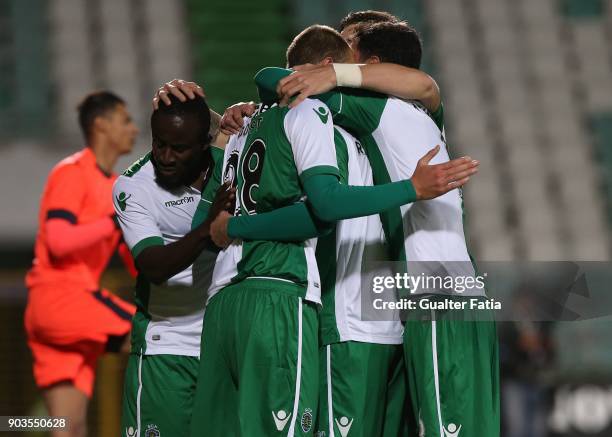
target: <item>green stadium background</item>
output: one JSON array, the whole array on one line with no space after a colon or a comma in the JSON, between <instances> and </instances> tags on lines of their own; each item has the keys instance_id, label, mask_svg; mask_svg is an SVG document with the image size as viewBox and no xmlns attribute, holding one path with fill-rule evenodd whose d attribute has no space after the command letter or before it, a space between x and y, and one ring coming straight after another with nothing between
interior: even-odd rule
<instances>
[{"instance_id":1,"label":"green stadium background","mask_svg":"<svg viewBox=\"0 0 612 437\"><path fill-rule=\"evenodd\" d=\"M423 69L435 77L441 86L447 113L447 136L456 154L469 154L481 161L481 173L465 191L469 241L477 259L489 261L610 260L612 220L612 0L345 0L341 1L237 0L0 0L0 155L2 207L0 231L0 415L40 415L45 413L31 377L31 361L23 330L23 311L27 296L22 279L31 262L39 198L48 170L62 157L82 147L74 107L82 95L95 88L110 88L125 98L141 129L136 152L118 165L122 169L149 147L150 98L157 86L175 77L194 80L205 87L210 105L219 112L231 103L257 99L251 77L263 66L284 64L284 52L292 36L308 24L319 23L337 26L339 19L352 10L385 9L409 21L423 35L425 55ZM549 413L554 435L612 435L612 325L609 318L586 323L556 325L553 336L556 347L554 363L539 375L542 385L550 388ZM90 412L91 436L117 436L124 358L108 357L100 360L96 393ZM132 282L113 260L102 284L130 299ZM588 420L596 410L601 430Z\"/></svg>"}]
</instances>

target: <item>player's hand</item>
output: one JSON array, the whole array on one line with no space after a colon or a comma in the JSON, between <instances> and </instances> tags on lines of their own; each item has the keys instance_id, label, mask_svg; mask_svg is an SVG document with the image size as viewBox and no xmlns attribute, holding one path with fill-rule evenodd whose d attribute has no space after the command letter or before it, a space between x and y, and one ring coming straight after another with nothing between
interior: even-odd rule
<instances>
[{"instance_id":1,"label":"player's hand","mask_svg":"<svg viewBox=\"0 0 612 437\"><path fill-rule=\"evenodd\" d=\"M419 160L415 171L411 179L413 185L419 200L435 198L444 194L451 190L462 186L468 182L471 176L478 172L479 162L469 157L464 157L440 164L432 165L428 164L440 150L440 146L438 145Z\"/></svg>"},{"instance_id":2,"label":"player's hand","mask_svg":"<svg viewBox=\"0 0 612 437\"><path fill-rule=\"evenodd\" d=\"M227 183L222 184L217 191L209 212L208 217L208 221L213 221L220 213L224 211L233 212L234 207L235 203L235 188L231 187L229 183L225 182Z\"/></svg>"},{"instance_id":3,"label":"player's hand","mask_svg":"<svg viewBox=\"0 0 612 437\"><path fill-rule=\"evenodd\" d=\"M231 243L232 239L228 235L228 227L229 219L233 216L226 211L222 211L212 222L210 226L210 236L213 242L219 247L223 249L227 247Z\"/></svg>"},{"instance_id":4,"label":"player's hand","mask_svg":"<svg viewBox=\"0 0 612 437\"><path fill-rule=\"evenodd\" d=\"M224 134L229 135L237 134L244 125L243 116L250 116L256 111L256 103L252 102L241 102L228 107L225 111L221 119L220 125L220 129Z\"/></svg>"},{"instance_id":5,"label":"player's hand","mask_svg":"<svg viewBox=\"0 0 612 437\"><path fill-rule=\"evenodd\" d=\"M204 89L194 82L191 82L179 79L174 79L171 81L166 83L158 89L152 101L153 107L154 109L158 109L160 100L166 105L170 105L171 101L168 96L171 94L178 98L181 102L185 102L188 99L192 100L198 95L201 97L205 97Z\"/></svg>"},{"instance_id":6,"label":"player's hand","mask_svg":"<svg viewBox=\"0 0 612 437\"><path fill-rule=\"evenodd\" d=\"M332 64L321 66L310 64L293 67L294 73L280 80L277 86L277 92L280 98L279 105L293 108L310 96L323 93L335 88L337 84L335 71ZM294 95L295 98L290 104L289 101Z\"/></svg>"}]
</instances>

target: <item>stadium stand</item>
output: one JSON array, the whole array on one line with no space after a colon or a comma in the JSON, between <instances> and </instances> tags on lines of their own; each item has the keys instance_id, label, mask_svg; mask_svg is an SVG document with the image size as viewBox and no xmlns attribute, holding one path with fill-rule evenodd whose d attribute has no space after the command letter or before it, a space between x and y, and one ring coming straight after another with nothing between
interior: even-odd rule
<instances>
[{"instance_id":1,"label":"stadium stand","mask_svg":"<svg viewBox=\"0 0 612 437\"><path fill-rule=\"evenodd\" d=\"M2 119L8 118L8 112L11 106L11 92L12 78L10 74L10 66L12 55L12 36L10 30L10 19L3 9L3 13L0 16L0 102L0 110L2 115ZM6 125L4 122L1 126L3 132Z\"/></svg>"},{"instance_id":2,"label":"stadium stand","mask_svg":"<svg viewBox=\"0 0 612 437\"><path fill-rule=\"evenodd\" d=\"M81 2L73 0L62 0L50 3L49 18L51 30L51 46L53 63L52 70L56 84L56 104L60 134L68 134L75 139L79 133L74 121L74 109L75 105L85 92L97 86L96 77L91 60L99 54L95 51L96 45L91 45L88 36L89 23L86 19L87 6Z\"/></svg>"},{"instance_id":3,"label":"stadium stand","mask_svg":"<svg viewBox=\"0 0 612 437\"><path fill-rule=\"evenodd\" d=\"M602 0L563 0L561 3L563 13L572 18L599 17L604 13L604 5Z\"/></svg>"},{"instance_id":4,"label":"stadium stand","mask_svg":"<svg viewBox=\"0 0 612 437\"><path fill-rule=\"evenodd\" d=\"M0 4L1 8L0 17L0 134L1 139L11 138L41 138L50 125L45 114L51 98L48 74L48 53L46 39L47 32L46 23L47 2L36 0L28 4L14 0L3 0Z\"/></svg>"},{"instance_id":5,"label":"stadium stand","mask_svg":"<svg viewBox=\"0 0 612 437\"><path fill-rule=\"evenodd\" d=\"M469 215L469 233L481 259L517 259L546 260L567 258L588 260L609 259L609 243L603 214L597 167L592 158L593 150L586 122L590 110L610 104L610 66L608 62L588 63L587 59L607 59L608 44L604 39L604 22L601 15L594 17L569 1L564 9L554 0L508 2L504 0L465 0L456 2L428 2L426 10L431 28L444 30L434 34L434 49L447 108L449 138L459 151L478 157L483 163L478 183L466 189L466 202L469 211L478 211Z\"/></svg>"},{"instance_id":6,"label":"stadium stand","mask_svg":"<svg viewBox=\"0 0 612 437\"><path fill-rule=\"evenodd\" d=\"M603 177L603 187L607 200L606 205L607 211L608 223L612 228L612 147L609 146L612 144L612 112L601 113L591 118L591 124L597 149L597 157Z\"/></svg>"},{"instance_id":7,"label":"stadium stand","mask_svg":"<svg viewBox=\"0 0 612 437\"><path fill-rule=\"evenodd\" d=\"M237 0L229 4L222 0L211 0L204 4L196 0L189 0L189 22L194 50L195 78L210 90L209 102L212 108L222 112L225 107L236 102L257 99L252 78L263 65L284 65L284 55L289 35L289 28L284 11L284 1L277 0L255 3L245 0Z\"/></svg>"},{"instance_id":8,"label":"stadium stand","mask_svg":"<svg viewBox=\"0 0 612 437\"><path fill-rule=\"evenodd\" d=\"M94 88L109 87L126 100L139 125L144 128L149 115L151 94L155 87L175 77L189 78L189 47L184 25L182 2L178 0L158 2L109 0L105 1L96 0L86 4L77 0L59 0L50 4L50 24L52 28L53 71L62 133L74 140L78 140L78 127L74 122L74 107L83 94Z\"/></svg>"}]
</instances>

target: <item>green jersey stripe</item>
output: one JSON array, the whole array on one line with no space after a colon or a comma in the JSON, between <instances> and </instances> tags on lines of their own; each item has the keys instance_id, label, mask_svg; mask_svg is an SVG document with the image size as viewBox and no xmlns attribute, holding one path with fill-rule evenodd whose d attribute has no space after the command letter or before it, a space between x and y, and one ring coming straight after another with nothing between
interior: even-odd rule
<instances>
[{"instance_id":1,"label":"green jersey stripe","mask_svg":"<svg viewBox=\"0 0 612 437\"><path fill-rule=\"evenodd\" d=\"M155 236L149 237L144 239L139 242L132 248L131 252L134 259L145 249L149 247L156 246L164 246L164 241L162 237Z\"/></svg>"},{"instance_id":2,"label":"green jersey stripe","mask_svg":"<svg viewBox=\"0 0 612 437\"><path fill-rule=\"evenodd\" d=\"M406 261L404 242L404 234L402 214L400 208L396 208L382 213L381 212L380 216L388 246L390 260L401 261ZM374 139L370 134L359 138L366 151L373 173L374 183L378 185L390 183L392 181L383 157Z\"/></svg>"},{"instance_id":3,"label":"green jersey stripe","mask_svg":"<svg viewBox=\"0 0 612 437\"><path fill-rule=\"evenodd\" d=\"M131 166L124 171L123 175L127 177L131 177L135 175L141 168L151 160L151 152L149 152L142 157L131 165Z\"/></svg>"}]
</instances>

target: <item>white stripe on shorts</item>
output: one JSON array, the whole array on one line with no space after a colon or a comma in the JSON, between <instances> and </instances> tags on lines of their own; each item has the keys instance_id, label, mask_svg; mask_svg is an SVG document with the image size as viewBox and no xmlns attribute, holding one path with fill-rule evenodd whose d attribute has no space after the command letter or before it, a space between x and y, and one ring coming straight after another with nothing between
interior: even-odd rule
<instances>
[{"instance_id":1,"label":"white stripe on shorts","mask_svg":"<svg viewBox=\"0 0 612 437\"><path fill-rule=\"evenodd\" d=\"M293 437L295 433L296 415L297 417L300 397L301 375L302 347L302 298L299 298L298 313L298 348L297 363L296 382L294 404L293 411L291 419L291 423L287 437Z\"/></svg>"},{"instance_id":2,"label":"white stripe on shorts","mask_svg":"<svg viewBox=\"0 0 612 437\"><path fill-rule=\"evenodd\" d=\"M143 354L141 349L139 360L138 371L138 382L139 386L138 387L136 403L137 412L137 436L140 437L141 433L141 403L142 381L142 364Z\"/></svg>"},{"instance_id":3,"label":"white stripe on shorts","mask_svg":"<svg viewBox=\"0 0 612 437\"><path fill-rule=\"evenodd\" d=\"M333 404L332 393L331 360L331 350L330 345L326 345L327 365L326 364L327 371L327 391L328 405L329 437L335 437L334 431L333 420Z\"/></svg>"},{"instance_id":4,"label":"white stripe on shorts","mask_svg":"<svg viewBox=\"0 0 612 437\"><path fill-rule=\"evenodd\" d=\"M433 365L434 379L436 402L438 416L439 422L439 428L440 436L444 436L445 434L443 426L442 416L441 412L440 391L439 387L440 387L438 368L437 340L436 323L434 309L432 311L432 323L431 327L432 331L432 355Z\"/></svg>"}]
</instances>

